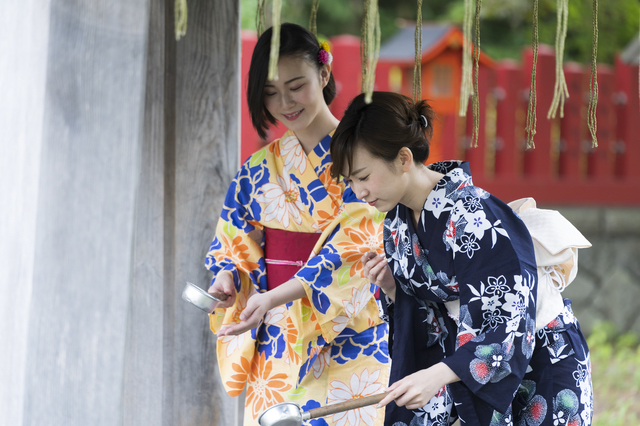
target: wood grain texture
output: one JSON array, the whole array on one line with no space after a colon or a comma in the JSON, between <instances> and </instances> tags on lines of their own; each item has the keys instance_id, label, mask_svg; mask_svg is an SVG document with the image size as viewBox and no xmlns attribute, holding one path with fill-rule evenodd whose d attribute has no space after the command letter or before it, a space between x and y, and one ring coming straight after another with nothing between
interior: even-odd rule
<instances>
[{"instance_id":1,"label":"wood grain texture","mask_svg":"<svg viewBox=\"0 0 640 426\"><path fill-rule=\"evenodd\" d=\"M42 90L39 141L36 184L31 234L32 260L27 316L6 310L7 322L24 317L23 339L11 338L22 347L23 360L14 374L2 369L2 376L25 383L8 416L12 425L228 425L239 424L238 399L228 398L221 387L215 357L215 338L209 330L206 315L180 299L180 290L188 278L205 288L210 278L203 265L224 196L235 169L238 143L239 39L238 3L234 0L189 1L189 34L177 44L173 35L173 0L113 0L98 3L75 0L52 0L48 10L49 40L40 63L44 64ZM29 114L24 102L20 114ZM2 386L2 392L16 391Z\"/></svg>"},{"instance_id":2,"label":"wood grain texture","mask_svg":"<svg viewBox=\"0 0 640 426\"><path fill-rule=\"evenodd\" d=\"M131 285L129 291L129 308L127 313L122 400L122 425L162 425L165 412L163 404L164 378L163 370L164 360L164 257L165 220L164 215L165 189L165 144L166 136L165 111L175 99L165 92L165 79L167 63L165 44L172 41L165 24L166 6L165 0L150 0L149 5L145 68L144 109L142 117L141 158L136 193L134 225L133 233Z\"/></svg>"},{"instance_id":3,"label":"wood grain texture","mask_svg":"<svg viewBox=\"0 0 640 426\"><path fill-rule=\"evenodd\" d=\"M23 411L23 425L109 425L121 424L123 368L127 313L130 305L131 264L136 190L140 160L141 113L143 106L146 29L138 24L147 20L146 1L114 1L99 3L68 0L52 0L51 5L37 219L36 224L33 289L29 315Z\"/></svg>"},{"instance_id":4,"label":"wood grain texture","mask_svg":"<svg viewBox=\"0 0 640 426\"><path fill-rule=\"evenodd\" d=\"M49 2L45 0L26 0L19 2L0 2L0 26L4 35L0 38L0 197L0 328L0 419L0 425L23 425L22 409L24 400L29 314L33 278L37 205L46 74L49 18Z\"/></svg>"},{"instance_id":5,"label":"wood grain texture","mask_svg":"<svg viewBox=\"0 0 640 426\"><path fill-rule=\"evenodd\" d=\"M165 282L174 300L179 301L173 313L172 329L165 330L167 349L172 346L174 355L169 365L174 367L170 378L174 408L170 425L223 425L242 424L236 421L239 398L232 399L224 392L217 369L215 337L209 329L208 316L179 298L186 281L190 281L204 288L208 287L211 275L204 267L204 262L230 181L236 173L238 149L239 69L239 3L232 0L219 1L195 0L189 2L189 21L187 33L176 45L175 92L175 134L174 159L167 151L166 168L174 168L173 172L167 171L166 176L174 175L173 214L175 218L173 241L174 252L173 277L167 275Z\"/></svg>"}]
</instances>

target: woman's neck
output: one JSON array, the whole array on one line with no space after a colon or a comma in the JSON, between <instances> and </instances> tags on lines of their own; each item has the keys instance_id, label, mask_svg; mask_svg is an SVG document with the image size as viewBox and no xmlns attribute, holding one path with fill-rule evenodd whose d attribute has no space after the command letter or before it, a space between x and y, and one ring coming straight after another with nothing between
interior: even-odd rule
<instances>
[{"instance_id":1,"label":"woman's neck","mask_svg":"<svg viewBox=\"0 0 640 426\"><path fill-rule=\"evenodd\" d=\"M317 115L311 124L304 129L295 133L307 156L315 148L322 139L336 128L339 122L332 114L326 105L321 112Z\"/></svg>"},{"instance_id":2,"label":"woman's neck","mask_svg":"<svg viewBox=\"0 0 640 426\"><path fill-rule=\"evenodd\" d=\"M420 214L429 195L439 181L444 175L440 173L433 171L423 164L414 166L408 176L405 196L401 202L406 206L413 211L416 221Z\"/></svg>"}]
</instances>

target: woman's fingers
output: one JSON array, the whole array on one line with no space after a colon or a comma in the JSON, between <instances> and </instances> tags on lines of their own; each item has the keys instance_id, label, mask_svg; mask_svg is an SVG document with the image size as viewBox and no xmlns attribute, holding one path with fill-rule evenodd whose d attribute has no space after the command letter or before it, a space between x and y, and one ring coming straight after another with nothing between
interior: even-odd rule
<instances>
[{"instance_id":1,"label":"woman's fingers","mask_svg":"<svg viewBox=\"0 0 640 426\"><path fill-rule=\"evenodd\" d=\"M229 292L218 290L213 287L209 288L208 293L212 294L215 298L216 296L215 292L216 293L222 293L227 294L228 297L225 300L218 302L217 308L227 308L231 306L235 303L236 295L235 291L231 292Z\"/></svg>"},{"instance_id":2,"label":"woman's fingers","mask_svg":"<svg viewBox=\"0 0 640 426\"><path fill-rule=\"evenodd\" d=\"M363 263L364 267L363 272L365 277L370 281L375 283L376 279L379 279L378 275L381 269L380 264L386 264L385 258L378 255L372 252L367 252L363 257Z\"/></svg>"},{"instance_id":3,"label":"woman's fingers","mask_svg":"<svg viewBox=\"0 0 640 426\"><path fill-rule=\"evenodd\" d=\"M403 380L399 380L401 381L396 382L386 389L388 395L376 405L377 409L385 406L389 403L395 399L397 404L397 398L401 397L405 392L404 388L402 387L403 383Z\"/></svg>"},{"instance_id":4,"label":"woman's fingers","mask_svg":"<svg viewBox=\"0 0 640 426\"><path fill-rule=\"evenodd\" d=\"M382 258L378 257L378 258L371 261L371 263L376 262L374 266L371 267L370 271L370 275L371 277L376 279L377 280L381 279L381 273L384 272L384 268L387 266L386 261Z\"/></svg>"},{"instance_id":5,"label":"woman's fingers","mask_svg":"<svg viewBox=\"0 0 640 426\"><path fill-rule=\"evenodd\" d=\"M227 273L220 273L216 278L214 282L208 290L209 293L215 296L215 293L223 293L228 296L225 300L218 303L217 307L222 308L227 308L231 306L235 303L236 298L236 294L235 287L233 279L231 275Z\"/></svg>"},{"instance_id":6,"label":"woman's fingers","mask_svg":"<svg viewBox=\"0 0 640 426\"><path fill-rule=\"evenodd\" d=\"M381 408L385 406L389 403L395 399L390 395L388 395L376 405L376 408Z\"/></svg>"},{"instance_id":7,"label":"woman's fingers","mask_svg":"<svg viewBox=\"0 0 640 426\"><path fill-rule=\"evenodd\" d=\"M219 330L218 335L221 336L237 335L241 334L258 326L260 322L261 318L255 311L249 316L245 319L241 319L241 322L237 324L233 324L224 326ZM241 316L245 314L245 311Z\"/></svg>"}]
</instances>

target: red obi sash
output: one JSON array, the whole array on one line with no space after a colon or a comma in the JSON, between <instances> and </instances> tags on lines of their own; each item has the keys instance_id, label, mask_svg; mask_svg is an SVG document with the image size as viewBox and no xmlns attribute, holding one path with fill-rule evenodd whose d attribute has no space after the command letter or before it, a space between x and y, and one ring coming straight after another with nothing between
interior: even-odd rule
<instances>
[{"instance_id":1,"label":"red obi sash","mask_svg":"<svg viewBox=\"0 0 640 426\"><path fill-rule=\"evenodd\" d=\"M321 234L322 233L313 233L295 232L265 227L265 260L267 283L268 290L271 290L292 278L306 262Z\"/></svg>"}]
</instances>

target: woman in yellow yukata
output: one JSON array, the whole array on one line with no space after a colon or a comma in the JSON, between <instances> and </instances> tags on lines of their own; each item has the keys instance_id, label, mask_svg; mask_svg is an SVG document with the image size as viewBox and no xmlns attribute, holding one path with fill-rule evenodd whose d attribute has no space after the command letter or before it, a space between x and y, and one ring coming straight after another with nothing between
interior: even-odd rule
<instances>
[{"instance_id":1,"label":"woman in yellow yukata","mask_svg":"<svg viewBox=\"0 0 640 426\"><path fill-rule=\"evenodd\" d=\"M253 155L244 163L231 184L206 262L206 267L215 273L209 292L223 292L230 296L210 317L211 330L218 335L217 354L224 388L232 396L238 396L246 386L245 425L257 425L259 415L267 408L281 402L295 402L305 410L383 392L388 382L389 363L386 324L380 320L374 292L378 289L364 278L361 256L368 251L383 252L382 237L383 215L357 198L348 186L331 179L330 140L338 122L327 107L335 96L335 84L331 73L332 59L327 43L319 44L315 36L297 24L282 24L280 36L280 55L277 80L267 80L272 29L267 30L259 39L251 59L247 97L253 125L264 139L269 123L281 122L289 129L284 135ZM384 412L370 406L304 422L305 425L373 426L383 424Z\"/></svg>"}]
</instances>

